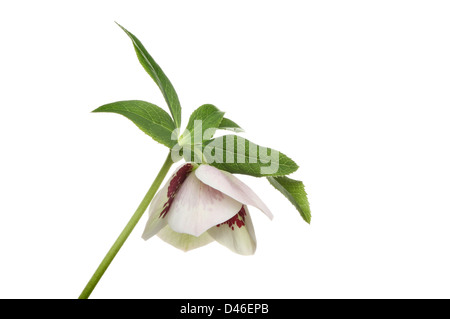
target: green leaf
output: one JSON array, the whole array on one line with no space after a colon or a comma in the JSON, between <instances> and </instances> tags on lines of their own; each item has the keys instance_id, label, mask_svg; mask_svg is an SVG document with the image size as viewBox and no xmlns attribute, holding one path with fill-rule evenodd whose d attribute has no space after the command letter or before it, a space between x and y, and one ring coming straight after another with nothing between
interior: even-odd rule
<instances>
[{"instance_id":1,"label":"green leaf","mask_svg":"<svg viewBox=\"0 0 450 319\"><path fill-rule=\"evenodd\" d=\"M213 136L216 130L219 126L223 119L224 113L219 110L218 108L211 104L204 104L196 109L191 115L190 117L185 131L180 139L182 144L191 143L197 143L201 144L205 140L210 140Z\"/></svg>"},{"instance_id":2,"label":"green leaf","mask_svg":"<svg viewBox=\"0 0 450 319\"><path fill-rule=\"evenodd\" d=\"M267 176L277 176L290 174L298 169L298 165L292 160L281 152L268 148L259 146L239 136L233 135L225 135L204 143L203 154L203 160L213 166L231 173L244 174L258 177Z\"/></svg>"},{"instance_id":3,"label":"green leaf","mask_svg":"<svg viewBox=\"0 0 450 319\"><path fill-rule=\"evenodd\" d=\"M237 124L231 120L227 118L223 118L218 128L218 129L227 130L237 133L244 132L244 130Z\"/></svg>"},{"instance_id":4,"label":"green leaf","mask_svg":"<svg viewBox=\"0 0 450 319\"><path fill-rule=\"evenodd\" d=\"M303 183L299 181L291 179L285 176L278 177L267 177L268 181L288 199L296 208L299 212L303 219L309 224L311 221L311 215L309 203L307 198L307 194L305 191Z\"/></svg>"},{"instance_id":5,"label":"green leaf","mask_svg":"<svg viewBox=\"0 0 450 319\"><path fill-rule=\"evenodd\" d=\"M131 100L129 101L120 101L104 105L94 110L93 112L107 112L121 114L129 119L145 133L151 137L156 141L170 148L176 144L176 140L171 140L172 133L175 129L175 125L172 119L168 113L159 107L148 102L136 100Z\"/></svg>"},{"instance_id":6,"label":"green leaf","mask_svg":"<svg viewBox=\"0 0 450 319\"><path fill-rule=\"evenodd\" d=\"M138 38L136 38L133 34L116 22L121 29L129 36L132 41L134 47L138 58L140 62L143 67L159 87L168 105L171 114L175 122L176 127L179 128L181 123L181 108L179 100L176 92L173 86L170 81L159 66L147 51L143 45Z\"/></svg>"}]
</instances>

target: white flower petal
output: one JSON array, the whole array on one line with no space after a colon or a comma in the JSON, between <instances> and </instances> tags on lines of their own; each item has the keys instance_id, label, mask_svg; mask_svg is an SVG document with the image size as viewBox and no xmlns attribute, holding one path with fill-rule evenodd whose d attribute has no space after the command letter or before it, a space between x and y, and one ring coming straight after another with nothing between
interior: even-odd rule
<instances>
[{"instance_id":1,"label":"white flower petal","mask_svg":"<svg viewBox=\"0 0 450 319\"><path fill-rule=\"evenodd\" d=\"M190 174L181 186L178 191L167 215L168 222L171 228L176 232L199 236L210 228L227 220L234 216L240 208L242 204L228 196L209 186L200 182L194 174Z\"/></svg>"},{"instance_id":2,"label":"white flower petal","mask_svg":"<svg viewBox=\"0 0 450 319\"><path fill-rule=\"evenodd\" d=\"M198 237L193 236L188 234L184 234L178 233L172 230L168 224L158 233L158 237L159 237L164 241L173 246L186 252L187 251L195 249L207 245L215 240L206 232Z\"/></svg>"},{"instance_id":3,"label":"white flower petal","mask_svg":"<svg viewBox=\"0 0 450 319\"><path fill-rule=\"evenodd\" d=\"M155 210L154 212L149 215L149 218L146 224L142 237L144 240L148 240L156 234L163 228L167 225L167 219L160 216L160 213Z\"/></svg>"},{"instance_id":4,"label":"white flower petal","mask_svg":"<svg viewBox=\"0 0 450 319\"><path fill-rule=\"evenodd\" d=\"M247 206L242 206L242 209L231 219L208 230L208 234L218 242L236 253L243 255L253 255L256 249L256 239L253 226Z\"/></svg>"},{"instance_id":5,"label":"white flower petal","mask_svg":"<svg viewBox=\"0 0 450 319\"><path fill-rule=\"evenodd\" d=\"M229 196L245 205L250 205L256 207L264 213L271 219L274 217L268 208L256 194L245 184L236 177L228 172L220 170L210 165L201 165L195 170L195 174L199 180L213 188L214 188Z\"/></svg>"},{"instance_id":6,"label":"white flower petal","mask_svg":"<svg viewBox=\"0 0 450 319\"><path fill-rule=\"evenodd\" d=\"M156 194L151 203L149 209L149 218L145 227L142 237L145 241L150 238L160 231L163 227L167 225L167 218L165 218L175 195L179 187L184 181L186 177L191 171L193 167L192 164L187 163L180 166L175 171L160 191Z\"/></svg>"}]
</instances>

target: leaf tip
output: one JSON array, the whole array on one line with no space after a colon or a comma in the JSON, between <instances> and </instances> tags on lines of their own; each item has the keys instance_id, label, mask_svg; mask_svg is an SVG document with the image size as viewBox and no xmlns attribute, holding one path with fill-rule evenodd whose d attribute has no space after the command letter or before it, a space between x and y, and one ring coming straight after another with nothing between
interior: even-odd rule
<instances>
[{"instance_id":1,"label":"leaf tip","mask_svg":"<svg viewBox=\"0 0 450 319\"><path fill-rule=\"evenodd\" d=\"M101 106L99 107L98 107L91 111L90 113L95 113L102 112L102 106Z\"/></svg>"},{"instance_id":2,"label":"leaf tip","mask_svg":"<svg viewBox=\"0 0 450 319\"><path fill-rule=\"evenodd\" d=\"M113 21L129 36L130 36L130 32L124 27L116 21Z\"/></svg>"},{"instance_id":3,"label":"leaf tip","mask_svg":"<svg viewBox=\"0 0 450 319\"><path fill-rule=\"evenodd\" d=\"M311 217L309 216L305 218L304 217L304 221L309 225L311 224Z\"/></svg>"}]
</instances>

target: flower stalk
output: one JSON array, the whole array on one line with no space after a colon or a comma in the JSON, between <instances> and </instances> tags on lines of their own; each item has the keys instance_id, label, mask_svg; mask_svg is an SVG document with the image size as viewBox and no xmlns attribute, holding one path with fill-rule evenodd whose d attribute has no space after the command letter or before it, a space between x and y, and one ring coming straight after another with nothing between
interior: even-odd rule
<instances>
[{"instance_id":1,"label":"flower stalk","mask_svg":"<svg viewBox=\"0 0 450 319\"><path fill-rule=\"evenodd\" d=\"M129 236L132 231L146 210L167 174L173 163L170 152L169 153L164 163L154 181L142 201L129 221L106 255L89 281L79 297L79 299L88 299L90 295L117 254L120 249Z\"/></svg>"}]
</instances>

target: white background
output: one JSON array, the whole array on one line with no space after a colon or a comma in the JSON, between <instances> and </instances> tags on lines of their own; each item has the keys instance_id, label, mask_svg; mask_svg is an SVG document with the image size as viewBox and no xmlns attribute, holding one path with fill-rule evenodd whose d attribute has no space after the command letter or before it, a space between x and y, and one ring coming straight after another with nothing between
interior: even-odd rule
<instances>
[{"instance_id":1,"label":"white background","mask_svg":"<svg viewBox=\"0 0 450 319\"><path fill-rule=\"evenodd\" d=\"M113 22L117 21L137 35L173 82L182 103L184 125L191 111L203 103L213 103L247 130L244 136L258 144L278 149L297 161L301 168L291 177L305 181L313 216L311 226L303 222L294 207L264 179L242 177L264 200L276 216L272 222L255 209L251 210L259 242L255 256L242 258L216 243L185 254L155 237L146 242L140 238L146 219L141 220L93 293L94 298L448 298L450 281L449 125L450 81L450 3L444 1L258 1L17 1L0 3L0 298L76 298L146 192L166 155L166 149L138 130L130 121L116 114L91 114L95 107L118 100L143 99L167 108L156 86L139 64L130 41Z\"/></svg>"}]
</instances>

